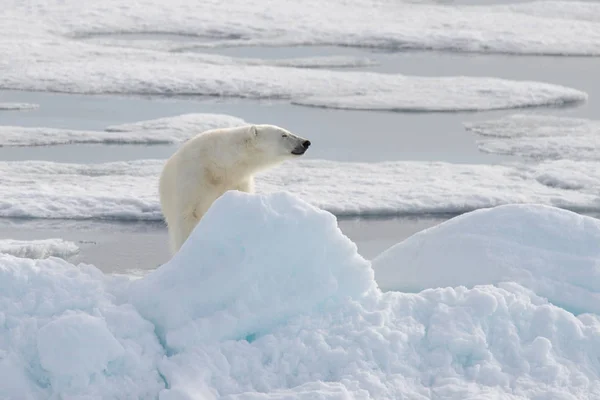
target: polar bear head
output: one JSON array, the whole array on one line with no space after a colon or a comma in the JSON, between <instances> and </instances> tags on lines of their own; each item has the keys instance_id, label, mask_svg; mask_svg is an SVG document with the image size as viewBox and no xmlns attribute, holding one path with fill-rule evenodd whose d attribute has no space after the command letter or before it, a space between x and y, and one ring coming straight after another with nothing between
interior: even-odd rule
<instances>
[{"instance_id":1,"label":"polar bear head","mask_svg":"<svg viewBox=\"0 0 600 400\"><path fill-rule=\"evenodd\" d=\"M283 128L273 125L261 124L263 125L251 125L249 128L249 144L252 149L253 156L262 158L266 163L270 163L300 156L304 154L311 144L311 142L305 138L296 135Z\"/></svg>"}]
</instances>

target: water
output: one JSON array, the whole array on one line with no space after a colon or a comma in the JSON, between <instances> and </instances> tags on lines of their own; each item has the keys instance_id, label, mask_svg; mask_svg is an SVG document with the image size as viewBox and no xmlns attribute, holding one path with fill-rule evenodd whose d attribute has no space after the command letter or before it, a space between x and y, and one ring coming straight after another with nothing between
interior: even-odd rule
<instances>
[{"instance_id":1,"label":"water","mask_svg":"<svg viewBox=\"0 0 600 400\"><path fill-rule=\"evenodd\" d=\"M315 47L227 48L207 51L238 57L269 58L285 58L321 55L345 55L366 56L378 61L381 65L355 69L423 76L463 75L474 76L491 76L521 80L536 80L565 85L586 91L590 96L588 103L574 107L534 109L468 113L403 113L339 110L294 106L284 102L276 102L194 97L158 97L90 96L11 91L0 92L0 101L40 103L40 109L20 112L0 111L0 124L100 130L110 125L195 112L225 113L243 118L249 122L278 124L309 138L314 144L306 157L344 161L372 162L394 160L439 161L462 163L498 163L512 158L481 153L477 150L474 137L463 129L463 122L493 118L517 112L544 113L594 118L600 110L600 82L597 78L600 62L597 58L573 57L542 57L424 52L403 52L397 53L375 52L364 49L319 46ZM0 226L0 237L23 239L58 237L79 242L82 250L78 260L96 265L107 272L153 268L168 259L166 228L161 224L117 224L94 222L55 221L48 223L37 221L4 221ZM67 145L29 148L0 148L0 160L49 160L61 162L89 163L150 158L167 158L174 152L176 145ZM445 219L422 217L413 218L339 220L342 231L357 243L359 250L365 257L370 258L419 230L438 224Z\"/></svg>"},{"instance_id":2,"label":"water","mask_svg":"<svg viewBox=\"0 0 600 400\"><path fill-rule=\"evenodd\" d=\"M74 242L80 247L80 253L69 261L76 263L92 264L107 273L130 271L142 271L154 268L169 260L168 237L167 228L160 222L126 222L84 221L0 219L0 238L9 238L19 240L33 240L51 238L60 238ZM357 244L359 252L363 257L371 259L399 241L419 231L443 222L445 218L413 217L383 220L361 219L339 220L340 229Z\"/></svg>"}]
</instances>

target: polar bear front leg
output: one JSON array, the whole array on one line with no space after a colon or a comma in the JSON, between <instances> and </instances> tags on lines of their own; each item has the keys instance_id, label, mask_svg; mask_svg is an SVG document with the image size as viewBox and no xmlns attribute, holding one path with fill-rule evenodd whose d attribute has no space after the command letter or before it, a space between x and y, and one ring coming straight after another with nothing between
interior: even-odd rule
<instances>
[{"instance_id":1,"label":"polar bear front leg","mask_svg":"<svg viewBox=\"0 0 600 400\"><path fill-rule=\"evenodd\" d=\"M171 249L172 255L176 253L187 239L199 221L194 218L193 214L186 214L184 215L179 215L177 218L177 222L172 226L171 235Z\"/></svg>"},{"instance_id":2,"label":"polar bear front leg","mask_svg":"<svg viewBox=\"0 0 600 400\"><path fill-rule=\"evenodd\" d=\"M175 225L173 226L171 238L171 250L174 255L178 251L188 238L207 210L209 208L203 203L199 203L185 208L184 212L177 216Z\"/></svg>"}]
</instances>

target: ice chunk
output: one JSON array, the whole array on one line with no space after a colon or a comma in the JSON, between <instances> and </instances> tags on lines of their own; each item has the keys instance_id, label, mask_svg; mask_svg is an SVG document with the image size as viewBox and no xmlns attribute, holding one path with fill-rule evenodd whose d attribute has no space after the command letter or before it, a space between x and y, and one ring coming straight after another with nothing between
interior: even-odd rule
<instances>
[{"instance_id":1,"label":"ice chunk","mask_svg":"<svg viewBox=\"0 0 600 400\"><path fill-rule=\"evenodd\" d=\"M427 229L390 248L372 261L379 286L384 290L417 291L429 288L465 286L470 288L476 285L497 284L504 282L516 282L555 304L576 313L589 312L600 313L600 220L566 211L538 205L508 205L489 209L475 211L452 219L438 226Z\"/></svg>"},{"instance_id":2,"label":"ice chunk","mask_svg":"<svg viewBox=\"0 0 600 400\"><path fill-rule=\"evenodd\" d=\"M66 259L77 254L79 251L79 247L73 242L55 238L51 239L35 240L28 241L8 239L4 239L0 240L0 253L10 254L18 257L33 258L38 259L50 257L58 257Z\"/></svg>"},{"instance_id":3,"label":"ice chunk","mask_svg":"<svg viewBox=\"0 0 600 400\"><path fill-rule=\"evenodd\" d=\"M0 146L37 146L81 143L126 144L153 144L180 143L199 133L209 129L233 127L240 125L246 125L245 121L237 117L221 114L192 113L126 124L108 126L105 131L91 131L38 127L0 126Z\"/></svg>"},{"instance_id":4,"label":"ice chunk","mask_svg":"<svg viewBox=\"0 0 600 400\"><path fill-rule=\"evenodd\" d=\"M534 159L600 160L600 121L578 118L528 114L516 114L510 116L494 120L475 122L465 124L466 129L482 136L483 139L478 140L478 146L482 151L500 154L511 154Z\"/></svg>"},{"instance_id":5,"label":"ice chunk","mask_svg":"<svg viewBox=\"0 0 600 400\"><path fill-rule=\"evenodd\" d=\"M382 90L367 97L363 95L356 95L308 97L293 100L294 104L329 108L350 109L401 111L473 111L490 110L545 105L558 105L586 100L582 94L567 87L548 86L535 82L519 82L519 84L508 84L508 81L492 78L477 78L453 77L431 78L407 77L407 86L400 89L401 93Z\"/></svg>"},{"instance_id":6,"label":"ice chunk","mask_svg":"<svg viewBox=\"0 0 600 400\"><path fill-rule=\"evenodd\" d=\"M35 109L39 107L39 105L30 103L14 103L0 102L0 110L28 110Z\"/></svg>"},{"instance_id":7,"label":"ice chunk","mask_svg":"<svg viewBox=\"0 0 600 400\"><path fill-rule=\"evenodd\" d=\"M186 348L199 341L218 341L226 339L241 339L267 332L291 316L315 310L331 302L349 298L359 298L373 286L373 275L369 263L356 253L356 246L339 231L335 217L285 193L278 193L262 197L230 190L219 198L204 216L190 237L171 261L132 285L131 300L145 317L153 321L169 347L179 349Z\"/></svg>"}]
</instances>

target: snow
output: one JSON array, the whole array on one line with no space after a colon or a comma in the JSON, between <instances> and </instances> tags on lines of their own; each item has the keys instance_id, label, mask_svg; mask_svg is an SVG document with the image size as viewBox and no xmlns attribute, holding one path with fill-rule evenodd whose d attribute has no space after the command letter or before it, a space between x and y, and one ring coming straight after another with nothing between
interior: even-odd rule
<instances>
[{"instance_id":1,"label":"snow","mask_svg":"<svg viewBox=\"0 0 600 400\"><path fill-rule=\"evenodd\" d=\"M0 102L0 111L5 110L26 110L35 109L39 107L39 105L30 103L14 103Z\"/></svg>"},{"instance_id":2,"label":"snow","mask_svg":"<svg viewBox=\"0 0 600 400\"><path fill-rule=\"evenodd\" d=\"M161 33L173 41L180 41L180 46L289 45L355 45L388 49L429 49L527 54L600 55L600 7L597 3L578 1L539 1L526 4L442 5L423 2L388 0L335 0L325 4L316 0L299 0L284 9L276 7L276 3L266 0L251 4L241 0L232 0L225 3L215 0L199 3L192 0L178 0L168 4L157 0L140 0L134 5L124 5L118 0L107 0L100 3L90 0L79 2L82 8L73 8L70 2L55 0L34 0L25 5L17 0L12 0L7 3L6 20L15 21L5 29L13 28L27 38L38 38L40 33L29 31L33 28L77 39L93 38L96 45L118 34L133 36L147 34L146 42L158 41ZM27 31L18 27L25 26L23 20L38 23Z\"/></svg>"},{"instance_id":3,"label":"snow","mask_svg":"<svg viewBox=\"0 0 600 400\"><path fill-rule=\"evenodd\" d=\"M596 162L578 162L570 160L549 161L534 165L518 163L499 165L414 162L355 163L304 159L287 162L256 177L256 189L259 194L284 190L294 194L314 205L340 216L388 216L430 213L435 214L453 214L510 203L539 203L584 212L600 212L600 197L597 189L600 184L600 165ZM3 177L3 195L0 199L0 217L83 219L161 220L157 181L165 160L138 160L95 164L71 164L40 161L0 162L0 173Z\"/></svg>"},{"instance_id":4,"label":"snow","mask_svg":"<svg viewBox=\"0 0 600 400\"><path fill-rule=\"evenodd\" d=\"M79 376L86 377L104 370L108 367L108 363L123 355L124 349L108 329L106 323L103 319L83 313L75 313L61 316L44 325L38 332L37 341L37 349L39 354L41 367L54 376L64 375L71 378ZM72 360L80 358L79 362L73 363ZM97 349L102 349L101 353Z\"/></svg>"},{"instance_id":5,"label":"snow","mask_svg":"<svg viewBox=\"0 0 600 400\"><path fill-rule=\"evenodd\" d=\"M600 247L600 220L565 211L556 213L553 208L537 205L507 205L490 209L479 210L454 218L439 225L420 232L389 249L372 261L380 289L416 292L429 288L463 285L467 287L483 284L498 284L504 282L515 282L546 298L554 304L576 313L589 312L600 314ZM453 268L441 267L450 264Z\"/></svg>"},{"instance_id":6,"label":"snow","mask_svg":"<svg viewBox=\"0 0 600 400\"><path fill-rule=\"evenodd\" d=\"M585 101L588 95L581 91L548 83L508 80L489 77L420 77L359 71L345 71L297 67L365 66L366 60L327 58L280 60L245 59L200 53L202 47L278 45L349 45L396 50L410 48L545 54L573 54L600 55L600 22L589 13L585 19L573 12L566 17L533 15L531 9L518 11L500 7L446 6L388 1L333 1L326 6L315 0L303 0L281 11L266 1L252 5L239 0L228 2L179 0L169 4L156 0L143 0L132 6L113 0L99 3L87 0L73 7L71 3L57 0L35 0L26 4L12 0L5 5L0 21L0 52L12 57L0 64L0 89L10 89L93 94L106 93L157 95L195 95L260 99L280 99L309 106L356 109L454 111L497 109L561 104ZM150 37L141 47L110 42L112 36L130 36L135 34ZM179 37L179 49L155 45L152 36ZM576 2L569 2L571 8L584 7ZM559 10L560 4L553 3L551 10Z\"/></svg>"},{"instance_id":7,"label":"snow","mask_svg":"<svg viewBox=\"0 0 600 400\"><path fill-rule=\"evenodd\" d=\"M9 239L0 239L0 253L10 254L19 257L40 259L50 257L58 257L67 259L72 256L76 255L79 251L79 247L73 242L61 239L53 238L51 239L32 240L28 241Z\"/></svg>"},{"instance_id":8,"label":"snow","mask_svg":"<svg viewBox=\"0 0 600 400\"><path fill-rule=\"evenodd\" d=\"M477 141L478 145L481 150L489 153L517 155L529 159L555 159L588 160L596 161L600 160L600 121L578 118L547 115L525 114L516 114L498 119L474 122L464 124L467 130L475 133L484 138Z\"/></svg>"},{"instance_id":9,"label":"snow","mask_svg":"<svg viewBox=\"0 0 600 400\"><path fill-rule=\"evenodd\" d=\"M0 254L0 373L0 398L157 398L163 400L216 399L331 399L350 398L365 399L426 398L593 399L600 395L600 319L596 310L598 251L593 249L600 236L600 222L562 210L536 205L502 207L463 215L439 228L436 243L451 242L459 226L494 253L455 243L447 257L419 272L411 279L426 290L417 293L381 292L373 278L378 272L356 252L356 246L339 231L334 217L289 194L252 195L229 191L212 206L175 258L144 277L128 278L105 275L90 265L74 266L60 259L28 260ZM431 272L454 271L469 284L427 289ZM476 250L479 284L463 273L459 252L466 256ZM507 282L493 284L498 271L498 255L512 255ZM570 306L579 300L585 314L574 313L553 302L570 293ZM410 261L411 247L398 247L392 252L398 266ZM530 274L533 285L526 287L521 277ZM546 269L541 260L550 261Z\"/></svg>"},{"instance_id":10,"label":"snow","mask_svg":"<svg viewBox=\"0 0 600 400\"><path fill-rule=\"evenodd\" d=\"M41 127L0 126L0 146L37 146L81 143L124 144L157 144L180 143L197 134L210 129L230 127L247 124L243 119L223 114L192 113L126 124L109 126L103 131L95 131L75 130Z\"/></svg>"},{"instance_id":11,"label":"snow","mask_svg":"<svg viewBox=\"0 0 600 400\"><path fill-rule=\"evenodd\" d=\"M104 276L95 266L80 264L76 266L58 258L35 260L0 254L0 372L4 372L0 381L0 398L22 399L91 397L96 398L150 398L164 388L164 382L154 365L164 353L154 334L152 324L142 318L130 304L118 304L106 288L111 276ZM66 358L71 353L79 356Z\"/></svg>"},{"instance_id":12,"label":"snow","mask_svg":"<svg viewBox=\"0 0 600 400\"><path fill-rule=\"evenodd\" d=\"M154 323L159 334L165 333L164 342L169 349L184 350L192 341L207 342L229 339L241 339L264 332L295 315L303 313L328 302L359 296L373 285L373 274L367 262L356 254L356 246L339 232L335 217L328 212L317 210L285 193L274 193L263 202L254 196L232 192L208 210L198 228L170 262L144 279L134 282L130 291L131 301L142 314ZM277 248L273 247L273 237L280 237ZM191 278L198 283L192 287L188 284ZM297 242L297 237L306 238L301 242ZM149 299L147 293L157 294ZM226 288L220 282L227 282Z\"/></svg>"}]
</instances>

